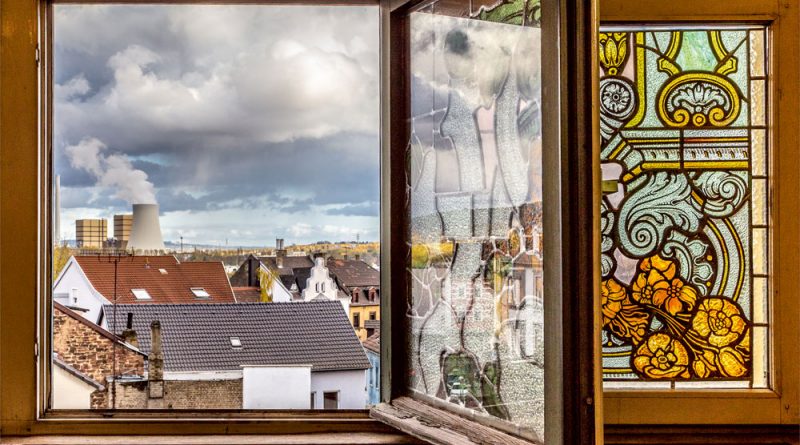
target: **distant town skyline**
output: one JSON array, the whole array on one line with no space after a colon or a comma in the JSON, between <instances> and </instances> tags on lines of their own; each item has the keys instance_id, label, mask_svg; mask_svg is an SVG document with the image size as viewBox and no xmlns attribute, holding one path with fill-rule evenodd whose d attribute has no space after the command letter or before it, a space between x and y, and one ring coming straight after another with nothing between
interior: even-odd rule
<instances>
[{"instance_id":1,"label":"distant town skyline","mask_svg":"<svg viewBox=\"0 0 800 445\"><path fill-rule=\"evenodd\" d=\"M377 240L379 196L378 11L376 7L325 7L228 5L56 5L54 41L54 173L60 176L60 238L75 239L75 219L104 218L111 221L114 214L131 214L131 203L158 203L161 209L160 221L165 241L207 245L270 246L277 237L298 245L320 241Z\"/></svg>"}]
</instances>

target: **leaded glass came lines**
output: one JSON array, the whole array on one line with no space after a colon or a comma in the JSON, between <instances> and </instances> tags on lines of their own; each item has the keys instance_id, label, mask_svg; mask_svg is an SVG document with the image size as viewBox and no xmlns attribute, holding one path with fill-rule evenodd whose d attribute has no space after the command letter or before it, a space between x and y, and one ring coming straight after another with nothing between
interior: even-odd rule
<instances>
[{"instance_id":1,"label":"leaded glass came lines","mask_svg":"<svg viewBox=\"0 0 800 445\"><path fill-rule=\"evenodd\" d=\"M675 29L618 28L602 30L599 37L601 160L604 180L601 207L601 290L604 381L663 380L678 388L682 381L735 381L746 387L766 387L766 331L768 324L768 155L766 131L766 92L765 29L755 27L724 27Z\"/></svg>"}]
</instances>

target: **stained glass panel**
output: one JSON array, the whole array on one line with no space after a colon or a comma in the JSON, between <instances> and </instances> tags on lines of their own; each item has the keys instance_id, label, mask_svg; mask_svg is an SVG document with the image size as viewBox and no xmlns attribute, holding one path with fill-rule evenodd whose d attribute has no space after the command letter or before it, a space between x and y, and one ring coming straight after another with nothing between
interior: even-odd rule
<instances>
[{"instance_id":1,"label":"stained glass panel","mask_svg":"<svg viewBox=\"0 0 800 445\"><path fill-rule=\"evenodd\" d=\"M606 387L707 388L765 387L768 383L768 295L769 164L766 133L767 71L764 27L720 26L713 28L642 28L630 27L602 29L599 36L601 135L601 161L604 183L601 210L602 253L601 270L603 369Z\"/></svg>"},{"instance_id":2,"label":"stained glass panel","mask_svg":"<svg viewBox=\"0 0 800 445\"><path fill-rule=\"evenodd\" d=\"M408 305L411 333L412 391L449 401L453 404L505 420L542 438L544 430L544 376L542 260L540 31L538 1L513 0L485 6L447 1L447 9L437 9L437 4L411 15L412 133L408 148L408 179L411 257L408 271L411 282Z\"/></svg>"}]
</instances>

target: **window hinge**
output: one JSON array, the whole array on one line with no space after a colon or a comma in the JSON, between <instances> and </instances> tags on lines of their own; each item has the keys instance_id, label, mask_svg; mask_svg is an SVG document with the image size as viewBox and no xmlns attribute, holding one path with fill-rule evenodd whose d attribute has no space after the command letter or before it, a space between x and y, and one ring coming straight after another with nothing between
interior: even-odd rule
<instances>
[{"instance_id":1,"label":"window hinge","mask_svg":"<svg viewBox=\"0 0 800 445\"><path fill-rule=\"evenodd\" d=\"M40 49L38 45L37 45L35 49L35 60L37 67L40 65Z\"/></svg>"},{"instance_id":2,"label":"window hinge","mask_svg":"<svg viewBox=\"0 0 800 445\"><path fill-rule=\"evenodd\" d=\"M34 355L37 360L39 357L39 349L38 338L35 342L34 347Z\"/></svg>"}]
</instances>

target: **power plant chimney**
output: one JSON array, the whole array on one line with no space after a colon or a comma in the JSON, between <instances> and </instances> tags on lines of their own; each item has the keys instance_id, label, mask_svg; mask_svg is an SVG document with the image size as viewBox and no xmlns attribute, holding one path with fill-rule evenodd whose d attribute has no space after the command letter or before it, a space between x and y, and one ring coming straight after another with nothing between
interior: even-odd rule
<instances>
[{"instance_id":1,"label":"power plant chimney","mask_svg":"<svg viewBox=\"0 0 800 445\"><path fill-rule=\"evenodd\" d=\"M133 220L127 248L137 251L154 251L165 250L159 220L159 209L157 204L133 204Z\"/></svg>"}]
</instances>

